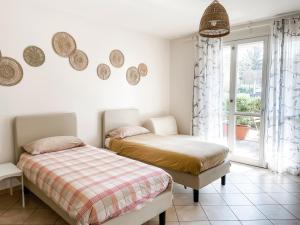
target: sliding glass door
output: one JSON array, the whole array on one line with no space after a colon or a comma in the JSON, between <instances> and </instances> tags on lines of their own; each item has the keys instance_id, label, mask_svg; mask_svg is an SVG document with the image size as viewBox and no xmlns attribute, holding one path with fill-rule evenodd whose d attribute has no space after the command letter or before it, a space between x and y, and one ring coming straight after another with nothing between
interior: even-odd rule
<instances>
[{"instance_id":1,"label":"sliding glass door","mask_svg":"<svg viewBox=\"0 0 300 225\"><path fill-rule=\"evenodd\" d=\"M232 160L258 166L263 166L264 162L263 146L264 132L265 84L267 57L267 38L254 38L226 43L223 48L223 62L224 84L224 97L223 109L225 113L223 126L224 130L224 134L230 148Z\"/></svg>"}]
</instances>

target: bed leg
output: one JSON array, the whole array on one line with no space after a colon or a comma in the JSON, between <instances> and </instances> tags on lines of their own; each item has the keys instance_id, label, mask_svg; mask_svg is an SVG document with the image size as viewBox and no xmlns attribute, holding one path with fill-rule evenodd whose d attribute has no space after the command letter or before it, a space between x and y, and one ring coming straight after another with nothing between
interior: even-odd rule
<instances>
[{"instance_id":1,"label":"bed leg","mask_svg":"<svg viewBox=\"0 0 300 225\"><path fill-rule=\"evenodd\" d=\"M226 185L226 175L225 175L221 177L221 183L222 185Z\"/></svg>"},{"instance_id":2,"label":"bed leg","mask_svg":"<svg viewBox=\"0 0 300 225\"><path fill-rule=\"evenodd\" d=\"M165 211L159 214L159 225L165 225L166 223L166 211Z\"/></svg>"},{"instance_id":3,"label":"bed leg","mask_svg":"<svg viewBox=\"0 0 300 225\"><path fill-rule=\"evenodd\" d=\"M193 192L194 203L195 202L199 202L199 190L194 189Z\"/></svg>"}]
</instances>

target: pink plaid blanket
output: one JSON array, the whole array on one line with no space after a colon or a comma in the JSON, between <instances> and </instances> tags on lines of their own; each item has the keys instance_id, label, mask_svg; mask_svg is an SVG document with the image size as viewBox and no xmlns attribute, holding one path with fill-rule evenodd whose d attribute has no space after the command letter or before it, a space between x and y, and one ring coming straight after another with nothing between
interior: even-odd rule
<instances>
[{"instance_id":1,"label":"pink plaid blanket","mask_svg":"<svg viewBox=\"0 0 300 225\"><path fill-rule=\"evenodd\" d=\"M97 148L89 146L86 146L63 151L43 154L33 156L26 153L22 154L19 162L18 167L23 170L25 176L42 191L73 218L77 220L79 224L99 224L110 219L135 209L141 208L146 201L150 201L166 189L172 182L171 178L167 173L160 169L143 163L119 156Z\"/></svg>"}]
</instances>

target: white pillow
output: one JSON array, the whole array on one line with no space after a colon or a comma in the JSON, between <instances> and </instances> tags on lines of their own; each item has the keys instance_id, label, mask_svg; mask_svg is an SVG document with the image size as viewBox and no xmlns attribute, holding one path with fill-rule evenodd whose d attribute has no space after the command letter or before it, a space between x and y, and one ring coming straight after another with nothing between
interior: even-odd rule
<instances>
[{"instance_id":1,"label":"white pillow","mask_svg":"<svg viewBox=\"0 0 300 225\"><path fill-rule=\"evenodd\" d=\"M152 118L147 121L146 120L145 127L155 134L162 135L177 135L178 133L177 125L176 120L173 116L166 116L162 117Z\"/></svg>"},{"instance_id":2,"label":"white pillow","mask_svg":"<svg viewBox=\"0 0 300 225\"><path fill-rule=\"evenodd\" d=\"M149 133L151 132L147 129L143 127L139 126L124 126L126 127L121 127L110 132L109 132L108 136L114 138L123 138L137 135Z\"/></svg>"},{"instance_id":3,"label":"white pillow","mask_svg":"<svg viewBox=\"0 0 300 225\"><path fill-rule=\"evenodd\" d=\"M40 139L24 145L22 146L25 151L33 155L52 152L60 151L77 147L84 146L84 142L80 139L76 137L72 136L55 136L53 137L49 137Z\"/></svg>"}]
</instances>

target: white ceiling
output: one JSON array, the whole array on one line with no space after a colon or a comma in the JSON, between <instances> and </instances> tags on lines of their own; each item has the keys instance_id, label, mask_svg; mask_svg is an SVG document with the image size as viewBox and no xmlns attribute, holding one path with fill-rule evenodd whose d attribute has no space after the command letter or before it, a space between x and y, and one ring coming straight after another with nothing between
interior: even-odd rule
<instances>
[{"instance_id":1,"label":"white ceiling","mask_svg":"<svg viewBox=\"0 0 300 225\"><path fill-rule=\"evenodd\" d=\"M172 39L190 34L197 31L202 13L212 0L52 0L48 1L32 0L31 3L35 5L78 15L94 21L97 23L136 31L154 35L168 39ZM220 0L227 10L230 17L231 24L235 25L268 18L284 13L300 10L300 0Z\"/></svg>"}]
</instances>

